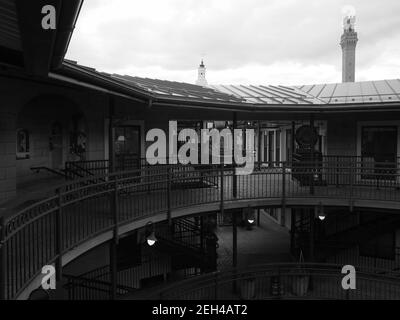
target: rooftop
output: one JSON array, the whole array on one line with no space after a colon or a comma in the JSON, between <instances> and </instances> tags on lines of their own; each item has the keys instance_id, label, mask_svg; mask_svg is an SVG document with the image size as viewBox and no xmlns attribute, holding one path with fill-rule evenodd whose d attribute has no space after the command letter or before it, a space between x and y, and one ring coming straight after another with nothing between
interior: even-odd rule
<instances>
[{"instance_id":1,"label":"rooftop","mask_svg":"<svg viewBox=\"0 0 400 320\"><path fill-rule=\"evenodd\" d=\"M246 105L292 105L313 106L336 105L375 104L400 102L400 79L369 81L292 86L274 85L211 85L205 87L187 83L156 79L144 78L134 76L104 73L89 67L79 65L75 62L66 60L63 64L68 67L74 67L95 77L101 77L118 85L124 86L141 92L153 99L172 99L176 101L190 101Z\"/></svg>"},{"instance_id":2,"label":"rooftop","mask_svg":"<svg viewBox=\"0 0 400 320\"><path fill-rule=\"evenodd\" d=\"M244 99L249 103L258 104L340 104L374 103L389 102L400 102L400 79L354 82L295 86L251 85L214 85L209 87L224 93L232 94L236 97Z\"/></svg>"}]
</instances>

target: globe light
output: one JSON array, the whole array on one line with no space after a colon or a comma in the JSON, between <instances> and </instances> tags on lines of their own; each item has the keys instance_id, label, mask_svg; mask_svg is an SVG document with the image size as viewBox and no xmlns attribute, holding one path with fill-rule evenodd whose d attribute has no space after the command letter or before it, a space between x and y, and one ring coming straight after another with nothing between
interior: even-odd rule
<instances>
[{"instance_id":1,"label":"globe light","mask_svg":"<svg viewBox=\"0 0 400 320\"><path fill-rule=\"evenodd\" d=\"M155 230L154 226L152 222L148 222L146 225L146 229L145 234L146 241L149 246L153 246L157 241L156 235L155 234Z\"/></svg>"},{"instance_id":2,"label":"globe light","mask_svg":"<svg viewBox=\"0 0 400 320\"><path fill-rule=\"evenodd\" d=\"M325 211L324 213L324 208L322 204L323 203L319 203L319 204L316 208L316 214L321 221L325 220L326 216Z\"/></svg>"},{"instance_id":3,"label":"globe light","mask_svg":"<svg viewBox=\"0 0 400 320\"><path fill-rule=\"evenodd\" d=\"M153 246L157 241L157 239L154 232L153 232L148 236L147 236L146 240L148 245L151 246Z\"/></svg>"}]
</instances>

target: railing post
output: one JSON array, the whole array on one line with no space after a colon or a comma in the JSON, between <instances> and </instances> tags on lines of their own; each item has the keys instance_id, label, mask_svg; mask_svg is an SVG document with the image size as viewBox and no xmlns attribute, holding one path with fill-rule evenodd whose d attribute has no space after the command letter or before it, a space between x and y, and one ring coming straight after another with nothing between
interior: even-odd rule
<instances>
[{"instance_id":1,"label":"railing post","mask_svg":"<svg viewBox=\"0 0 400 320\"><path fill-rule=\"evenodd\" d=\"M168 226L170 227L172 226L171 209L171 171L171 167L168 166L167 171L167 216Z\"/></svg>"},{"instance_id":2,"label":"railing post","mask_svg":"<svg viewBox=\"0 0 400 320\"><path fill-rule=\"evenodd\" d=\"M282 165L282 203L281 222L281 226L285 226L286 205L286 162L283 162Z\"/></svg>"},{"instance_id":3,"label":"railing post","mask_svg":"<svg viewBox=\"0 0 400 320\"><path fill-rule=\"evenodd\" d=\"M56 251L57 255L56 264L56 280L59 281L62 279L62 260L63 248L62 215L62 194L60 189L59 187L56 191L57 197L57 206L58 208L56 214Z\"/></svg>"},{"instance_id":4,"label":"railing post","mask_svg":"<svg viewBox=\"0 0 400 320\"><path fill-rule=\"evenodd\" d=\"M0 217L0 300L5 300L6 298L6 248L5 235L6 237L5 226L4 217Z\"/></svg>"}]
</instances>

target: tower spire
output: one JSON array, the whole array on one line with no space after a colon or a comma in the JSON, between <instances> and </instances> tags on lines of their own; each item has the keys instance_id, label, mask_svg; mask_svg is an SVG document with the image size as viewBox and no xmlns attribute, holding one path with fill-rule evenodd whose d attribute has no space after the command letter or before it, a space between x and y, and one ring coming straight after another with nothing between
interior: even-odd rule
<instances>
[{"instance_id":1,"label":"tower spire","mask_svg":"<svg viewBox=\"0 0 400 320\"><path fill-rule=\"evenodd\" d=\"M355 24L356 18L354 14L346 14L343 20L343 28L344 30L341 39L340 44L342 48L342 82L355 82L355 54L356 46L358 41L357 32L355 32Z\"/></svg>"},{"instance_id":2,"label":"tower spire","mask_svg":"<svg viewBox=\"0 0 400 320\"><path fill-rule=\"evenodd\" d=\"M198 68L198 78L196 82L196 85L204 86L208 86L208 84L205 76L206 74L206 68L204 64L203 59L202 59L200 64Z\"/></svg>"}]
</instances>

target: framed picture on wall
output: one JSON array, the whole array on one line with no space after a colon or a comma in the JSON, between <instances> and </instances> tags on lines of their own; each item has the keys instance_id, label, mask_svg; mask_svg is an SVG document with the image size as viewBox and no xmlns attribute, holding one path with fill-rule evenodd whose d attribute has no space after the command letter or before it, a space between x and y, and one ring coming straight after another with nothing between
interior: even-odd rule
<instances>
[{"instance_id":1,"label":"framed picture on wall","mask_svg":"<svg viewBox=\"0 0 400 320\"><path fill-rule=\"evenodd\" d=\"M17 139L16 148L16 158L19 159L29 159L30 157L30 150L29 133L27 130L23 129L17 129L17 134L16 141Z\"/></svg>"}]
</instances>

